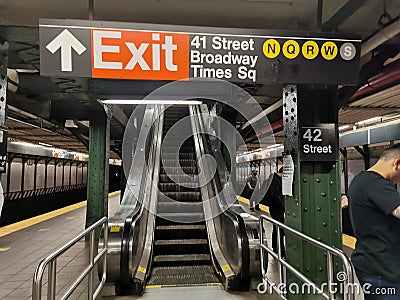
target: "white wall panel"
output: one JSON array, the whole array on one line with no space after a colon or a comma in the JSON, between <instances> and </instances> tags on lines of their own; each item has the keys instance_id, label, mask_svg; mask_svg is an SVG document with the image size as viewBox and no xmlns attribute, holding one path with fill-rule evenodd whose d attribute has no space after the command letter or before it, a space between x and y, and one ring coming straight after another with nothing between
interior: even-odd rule
<instances>
[{"instance_id":1,"label":"white wall panel","mask_svg":"<svg viewBox=\"0 0 400 300\"><path fill-rule=\"evenodd\" d=\"M41 189L45 187L45 164L43 163L39 163L37 166L37 178L36 187L37 189Z\"/></svg>"},{"instance_id":2,"label":"white wall panel","mask_svg":"<svg viewBox=\"0 0 400 300\"><path fill-rule=\"evenodd\" d=\"M10 169L11 169L10 188L10 192L15 192L20 191L21 187L22 169L22 163L18 162L13 162Z\"/></svg>"}]
</instances>

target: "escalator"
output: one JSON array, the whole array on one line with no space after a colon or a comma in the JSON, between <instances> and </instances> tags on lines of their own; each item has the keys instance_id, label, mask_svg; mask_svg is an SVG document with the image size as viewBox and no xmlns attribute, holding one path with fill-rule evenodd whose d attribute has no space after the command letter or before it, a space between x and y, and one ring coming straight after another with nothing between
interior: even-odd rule
<instances>
[{"instance_id":1,"label":"escalator","mask_svg":"<svg viewBox=\"0 0 400 300\"><path fill-rule=\"evenodd\" d=\"M130 166L126 189L120 208L115 217L109 220L109 232L107 266L107 281L115 284L116 295L143 294L146 286L172 286L205 285L221 283L225 290L248 291L252 281L259 280L260 268L258 223L257 219L244 212L236 200L235 192L226 176L227 171L218 145L205 134L205 127L210 126L207 107L173 106L166 108L154 105L143 109L142 123L134 127L139 129L138 139L133 139L132 151L127 153L126 160ZM215 157L218 167L215 173L212 167L203 157Z\"/></svg>"},{"instance_id":2,"label":"escalator","mask_svg":"<svg viewBox=\"0 0 400 300\"><path fill-rule=\"evenodd\" d=\"M199 222L194 221L204 218L202 202L197 175L197 164L195 157L193 138L187 139L180 148L179 159L179 164L172 159L177 149L177 144L182 137L176 136L168 136L168 140L163 142L161 156L163 160L159 180L159 187L160 193L157 206L157 213L155 231L153 259L153 265L148 285L177 285L206 284L219 282L212 266L205 221ZM164 112L164 136L176 122L189 114L187 107L175 107ZM185 173L182 177L174 170L180 166ZM187 182L182 182L183 178Z\"/></svg>"}]
</instances>

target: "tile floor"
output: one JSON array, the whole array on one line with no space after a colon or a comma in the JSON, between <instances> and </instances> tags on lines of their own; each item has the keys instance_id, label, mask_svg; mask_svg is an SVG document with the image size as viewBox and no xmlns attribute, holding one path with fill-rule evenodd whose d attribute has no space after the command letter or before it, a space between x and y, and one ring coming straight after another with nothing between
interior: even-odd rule
<instances>
[{"instance_id":1,"label":"tile floor","mask_svg":"<svg viewBox=\"0 0 400 300\"><path fill-rule=\"evenodd\" d=\"M0 248L10 249L6 251L0 252L0 299L30 299L32 292L32 282L34 272L41 259L63 245L84 230L86 208L82 207L67 213L31 226L0 238ZM57 259L57 276L56 289L58 293L65 291L69 285L84 267L84 265L88 260L88 245L83 239ZM72 295L71 299L87 299L85 283L83 283ZM109 208L109 215L114 214L118 207L119 203L119 194L110 197ZM44 297L47 293L47 284L45 284L41 292ZM43 283L47 283L47 272L44 273Z\"/></svg>"},{"instance_id":2,"label":"tile floor","mask_svg":"<svg viewBox=\"0 0 400 300\"><path fill-rule=\"evenodd\" d=\"M41 259L64 244L78 234L83 231L85 219L85 206L75 210L29 227L0 238L0 250L10 248L5 251L0 251L0 299L31 299L33 274ZM192 300L205 299L242 299L255 300L268 298L273 300L280 298L275 294L260 295L256 290L242 293L226 293L221 286L204 286L169 288L147 289L143 297L115 297L113 284L107 284L101 293L99 299L144 299L148 300L169 299L182 299L188 297ZM88 260L88 245L83 239L61 256L57 261L57 280L56 284L57 300L66 290L86 264ZM87 299L87 280L86 278L69 299ZM277 281L278 267L275 261L271 257L269 260L268 275L273 281ZM119 206L119 194L110 197L109 204L109 216L113 215ZM47 271L43 279L42 297L47 296ZM271 225L267 225L267 236L270 240ZM363 297L356 297L357 300Z\"/></svg>"}]
</instances>

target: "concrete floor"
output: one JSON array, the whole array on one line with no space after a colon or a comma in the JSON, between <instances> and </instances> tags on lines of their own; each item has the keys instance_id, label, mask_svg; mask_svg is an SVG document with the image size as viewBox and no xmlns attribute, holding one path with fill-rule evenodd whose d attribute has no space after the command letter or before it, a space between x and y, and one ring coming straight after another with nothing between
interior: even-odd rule
<instances>
[{"instance_id":1,"label":"concrete floor","mask_svg":"<svg viewBox=\"0 0 400 300\"><path fill-rule=\"evenodd\" d=\"M82 207L72 211L22 229L7 235L0 237L0 299L31 299L32 287L32 280L35 269L42 258L61 246L84 230L86 207ZM128 296L124 297L115 297L113 284L107 284L97 299L143 299L148 300L171 299L188 299L192 300L205 299L215 300L236 299L256 300L261 299L279 299L278 295L269 293L263 295L258 293L255 288L257 284L255 282L253 291L245 292L227 292L220 286L201 286L179 287L147 288L143 297ZM64 292L88 262L88 243L82 240L57 259L57 281L56 285L57 295L56 300ZM87 280L86 278L69 299L87 299ZM278 267L275 261L269 258L268 276L273 282L278 282ZM112 216L119 207L119 194L109 197L109 215ZM43 280L42 296L47 296L47 271ZM270 244L271 225L267 225L267 232L268 243ZM356 299L363 299L362 295L356 295ZM345 249L345 253L351 253L350 249ZM261 213L257 212L256 217Z\"/></svg>"},{"instance_id":2,"label":"concrete floor","mask_svg":"<svg viewBox=\"0 0 400 300\"><path fill-rule=\"evenodd\" d=\"M116 299L120 300L125 299L133 299L154 300L179 299L202 300L207 299L212 300L216 299L221 300L253 300L264 299L268 296L259 294L255 291L245 292L226 292L222 286L201 286L179 287L151 288L146 290L145 294L141 297L130 296L118 297L113 296L113 287L109 286L105 288L101 299ZM274 300L280 298L276 295L269 295L268 299Z\"/></svg>"},{"instance_id":3,"label":"concrete floor","mask_svg":"<svg viewBox=\"0 0 400 300\"><path fill-rule=\"evenodd\" d=\"M31 299L32 289L32 283L34 272L41 259L63 245L84 230L86 208L82 207L61 215L19 230L13 233L0 237L0 258L0 299ZM56 286L58 294L63 293L84 267L88 260L88 243L82 240L57 259L57 281ZM72 295L71 299L87 299L86 290L87 283L84 282ZM109 211L110 215L114 214L119 205L119 194L109 198ZM42 292L43 296L47 295L47 284L44 284ZM43 283L47 283L47 272L44 273Z\"/></svg>"}]
</instances>

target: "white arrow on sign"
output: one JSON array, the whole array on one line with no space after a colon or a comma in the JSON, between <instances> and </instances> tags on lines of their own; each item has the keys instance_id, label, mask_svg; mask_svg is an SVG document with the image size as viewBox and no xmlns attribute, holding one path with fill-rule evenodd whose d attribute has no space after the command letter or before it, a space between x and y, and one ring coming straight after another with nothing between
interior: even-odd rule
<instances>
[{"instance_id":1,"label":"white arrow on sign","mask_svg":"<svg viewBox=\"0 0 400 300\"><path fill-rule=\"evenodd\" d=\"M74 36L66 29L63 31L45 47L53 54L59 49L61 49L61 71L67 71L72 72L72 49L74 49L77 54L80 55L85 51L86 51L86 47Z\"/></svg>"}]
</instances>

